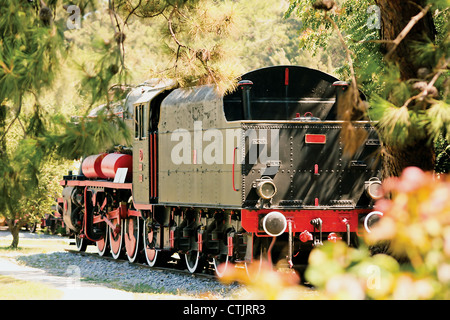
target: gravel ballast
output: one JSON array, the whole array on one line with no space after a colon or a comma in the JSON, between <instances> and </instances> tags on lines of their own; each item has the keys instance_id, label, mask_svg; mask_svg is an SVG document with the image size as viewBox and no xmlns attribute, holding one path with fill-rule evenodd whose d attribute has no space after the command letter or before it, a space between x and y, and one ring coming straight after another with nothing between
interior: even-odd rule
<instances>
[{"instance_id":1,"label":"gravel ballast","mask_svg":"<svg viewBox=\"0 0 450 320\"><path fill-rule=\"evenodd\" d=\"M19 263L32 267L42 269L53 275L69 277L76 283L76 281L86 281L100 283L107 286L124 290L136 292L173 294L178 295L188 295L194 297L208 297L214 299L223 299L238 298L242 292L243 288L237 284L225 285L214 279L196 277L192 275L167 272L143 267L127 262L120 262L103 259L95 256L85 256L67 252L52 252L54 253L26 255L15 258Z\"/></svg>"}]
</instances>

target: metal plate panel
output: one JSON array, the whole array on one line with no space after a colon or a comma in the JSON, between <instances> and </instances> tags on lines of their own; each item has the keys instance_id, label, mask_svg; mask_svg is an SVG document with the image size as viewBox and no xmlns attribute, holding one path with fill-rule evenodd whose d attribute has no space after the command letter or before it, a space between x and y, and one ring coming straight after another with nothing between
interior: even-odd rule
<instances>
[{"instance_id":1,"label":"metal plate panel","mask_svg":"<svg viewBox=\"0 0 450 320\"><path fill-rule=\"evenodd\" d=\"M379 176L379 163L376 156L380 146L374 145L363 145L351 159L343 157L343 147L340 137L341 123L316 123L282 124L244 124L244 131L247 137L252 135L253 139L246 139L245 148L245 162L243 166L243 195L244 207L260 207L266 205L273 207L308 207L327 206L336 207L344 205L355 206L358 202L364 190L364 182L373 177ZM277 192L273 199L268 203L261 202L255 188L255 181L265 176L272 179L277 188ZM305 136L309 134L326 136L326 143L314 144L305 143ZM268 130L278 134L279 152L274 152L273 141L264 141ZM369 131L369 139L376 140L376 134L372 127L366 123L358 125ZM259 159L254 163L254 155L256 151Z\"/></svg>"},{"instance_id":2,"label":"metal plate panel","mask_svg":"<svg viewBox=\"0 0 450 320\"><path fill-rule=\"evenodd\" d=\"M160 149L159 158L159 182L160 194L159 203L211 207L223 206L228 207L240 207L241 201L241 193L233 190L232 185L232 156L234 148L239 143L240 129L239 124L231 124L226 122L224 117L222 96L211 86L204 86L188 89L179 89L172 92L163 102L161 112L159 138ZM239 189L241 178L239 168L236 164L236 185ZM233 134L237 133L237 137Z\"/></svg>"}]
</instances>

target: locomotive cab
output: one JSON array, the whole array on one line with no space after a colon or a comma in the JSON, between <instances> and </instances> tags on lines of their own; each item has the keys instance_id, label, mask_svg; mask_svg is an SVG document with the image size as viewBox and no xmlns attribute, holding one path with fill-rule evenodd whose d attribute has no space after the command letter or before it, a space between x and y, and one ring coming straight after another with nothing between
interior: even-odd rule
<instances>
[{"instance_id":1,"label":"locomotive cab","mask_svg":"<svg viewBox=\"0 0 450 320\"><path fill-rule=\"evenodd\" d=\"M134 125L133 156L133 200L135 204L147 205L157 202L158 193L157 190L157 156L158 128L161 103L164 99L173 89L176 85L175 81L155 79L151 86L137 87L138 94L137 98L133 101L132 105Z\"/></svg>"}]
</instances>

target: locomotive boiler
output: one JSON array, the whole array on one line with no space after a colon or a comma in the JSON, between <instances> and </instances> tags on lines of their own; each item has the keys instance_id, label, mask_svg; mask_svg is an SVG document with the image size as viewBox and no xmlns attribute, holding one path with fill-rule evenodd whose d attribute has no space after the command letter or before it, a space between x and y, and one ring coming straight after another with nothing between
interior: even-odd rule
<instances>
[{"instance_id":1,"label":"locomotive boiler","mask_svg":"<svg viewBox=\"0 0 450 320\"><path fill-rule=\"evenodd\" d=\"M189 88L177 88L174 82L166 81L138 87L131 92L124 103L122 116L133 131L132 153L101 153L84 158L81 174L65 176L61 183L64 187L62 199L64 221L75 235L78 250L84 250L89 243L96 243L100 255L111 253L114 258L125 256L132 262L142 256L149 265L176 263L195 273L211 267L219 277L229 268L239 265L247 268L250 263L261 263L266 260L281 268L296 268L306 265L310 250L326 241L344 241L349 245L357 245L358 233L369 227L372 219L383 214L373 210L374 201L380 196L379 139L370 121L354 121L353 125L366 131L368 137L351 158L344 154L340 132L344 123L337 118L337 99L347 86L332 76L317 70L296 66L277 66L255 70L245 74L234 92L223 95L213 86L208 85Z\"/></svg>"}]
</instances>

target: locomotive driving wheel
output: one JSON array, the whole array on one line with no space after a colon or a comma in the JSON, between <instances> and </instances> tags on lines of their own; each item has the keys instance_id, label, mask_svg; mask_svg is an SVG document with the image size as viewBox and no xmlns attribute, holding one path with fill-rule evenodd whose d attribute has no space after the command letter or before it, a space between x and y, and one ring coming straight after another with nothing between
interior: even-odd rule
<instances>
[{"instance_id":1,"label":"locomotive driving wheel","mask_svg":"<svg viewBox=\"0 0 450 320\"><path fill-rule=\"evenodd\" d=\"M143 231L144 252L148 265L152 267L160 264L161 260L162 260L161 256L160 251L156 249L157 233L153 226L153 222L149 218L145 220Z\"/></svg>"},{"instance_id":2,"label":"locomotive driving wheel","mask_svg":"<svg viewBox=\"0 0 450 320\"><path fill-rule=\"evenodd\" d=\"M157 238L158 234L156 227L151 219L147 218L145 221L143 231L143 238L144 252L148 265L152 267L155 266L164 266L170 259L172 252L170 251L161 250L157 248L158 244Z\"/></svg>"},{"instance_id":3,"label":"locomotive driving wheel","mask_svg":"<svg viewBox=\"0 0 450 320\"><path fill-rule=\"evenodd\" d=\"M271 260L269 256L270 254L271 245L273 245L273 238L269 244L269 238L263 238L253 237L252 244L252 262L245 262L244 266L247 276L251 281L257 278L261 272L262 268L271 268L272 264Z\"/></svg>"},{"instance_id":4,"label":"locomotive driving wheel","mask_svg":"<svg viewBox=\"0 0 450 320\"><path fill-rule=\"evenodd\" d=\"M98 252L99 256L104 256L108 253L109 245L109 228L106 222L100 222L95 224L95 228L100 231L103 235L101 239L95 242ZM95 198L93 199L94 213L98 215L106 213L106 206L109 200L105 194L101 193L97 193ZM109 201L112 202L112 200Z\"/></svg>"},{"instance_id":5,"label":"locomotive driving wheel","mask_svg":"<svg viewBox=\"0 0 450 320\"><path fill-rule=\"evenodd\" d=\"M98 252L99 255L101 256L105 256L108 251L109 245L109 238L108 236L109 228L108 226L104 226L104 235L102 239L98 241L96 241L96 245Z\"/></svg>"},{"instance_id":6,"label":"locomotive driving wheel","mask_svg":"<svg viewBox=\"0 0 450 320\"><path fill-rule=\"evenodd\" d=\"M124 224L124 230L123 228L124 233L125 247L126 253L129 261L133 263L137 260L141 245L140 236L141 238L141 219L136 216L131 216L123 220Z\"/></svg>"},{"instance_id":7,"label":"locomotive driving wheel","mask_svg":"<svg viewBox=\"0 0 450 320\"><path fill-rule=\"evenodd\" d=\"M114 259L118 259L120 256L122 252L123 232L123 223L120 223L120 217L118 217L111 220L111 222L117 227L113 228L108 228L109 232L109 239L111 251L111 253Z\"/></svg>"},{"instance_id":8,"label":"locomotive driving wheel","mask_svg":"<svg viewBox=\"0 0 450 320\"><path fill-rule=\"evenodd\" d=\"M222 278L229 270L236 267L234 263L235 257L233 251L229 252L229 246L235 246L234 241L235 230L232 226L224 232L223 238L220 242L219 247L220 253L214 256L213 259L212 264L214 268L217 278ZM229 253L233 253L233 256L229 256ZM225 248L226 252L223 252Z\"/></svg>"},{"instance_id":9,"label":"locomotive driving wheel","mask_svg":"<svg viewBox=\"0 0 450 320\"><path fill-rule=\"evenodd\" d=\"M86 251L87 245L87 239L83 237L85 235L77 234L75 236L75 242L77 250L77 251L82 252Z\"/></svg>"},{"instance_id":10,"label":"locomotive driving wheel","mask_svg":"<svg viewBox=\"0 0 450 320\"><path fill-rule=\"evenodd\" d=\"M234 266L229 259L229 255L221 254L214 258L213 259L213 264L215 272L218 278L222 278L230 268L234 268Z\"/></svg>"},{"instance_id":11,"label":"locomotive driving wheel","mask_svg":"<svg viewBox=\"0 0 450 320\"><path fill-rule=\"evenodd\" d=\"M197 273L202 271L205 265L204 260L201 253L197 250L191 250L186 253L185 254L185 258L186 266L189 272L192 273Z\"/></svg>"},{"instance_id":12,"label":"locomotive driving wheel","mask_svg":"<svg viewBox=\"0 0 450 320\"><path fill-rule=\"evenodd\" d=\"M75 238L75 243L77 251L82 252L86 251L86 250L88 243L88 239L85 238L85 235L83 229L76 231L74 236ZM78 207L74 209L74 211L73 215L77 214L78 220L77 218L77 222L79 221L81 225L81 221L83 221L84 213L85 212L79 208L81 207Z\"/></svg>"}]
</instances>

